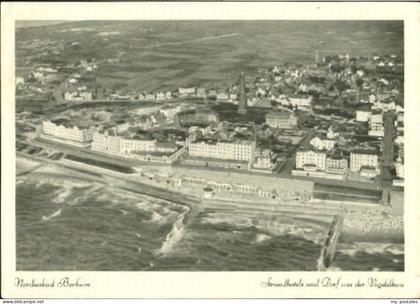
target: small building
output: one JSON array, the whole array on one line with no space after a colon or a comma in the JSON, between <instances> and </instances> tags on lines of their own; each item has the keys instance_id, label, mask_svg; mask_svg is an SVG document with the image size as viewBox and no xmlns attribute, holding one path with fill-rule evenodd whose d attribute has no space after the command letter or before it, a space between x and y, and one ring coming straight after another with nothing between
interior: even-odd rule
<instances>
[{"instance_id":1,"label":"small building","mask_svg":"<svg viewBox=\"0 0 420 304\"><path fill-rule=\"evenodd\" d=\"M76 91L70 92L68 91L64 93L64 99L68 101L90 101L93 99L93 95L91 91L87 91L79 90L81 91Z\"/></svg>"},{"instance_id":2,"label":"small building","mask_svg":"<svg viewBox=\"0 0 420 304\"><path fill-rule=\"evenodd\" d=\"M197 88L196 92L196 96L199 98L205 98L207 97L206 90L205 88Z\"/></svg>"},{"instance_id":3,"label":"small building","mask_svg":"<svg viewBox=\"0 0 420 304\"><path fill-rule=\"evenodd\" d=\"M173 98L172 93L171 91L167 91L165 94L165 99L167 100L171 100Z\"/></svg>"},{"instance_id":4,"label":"small building","mask_svg":"<svg viewBox=\"0 0 420 304\"><path fill-rule=\"evenodd\" d=\"M196 91L195 87L191 87L185 88L181 87L177 89L180 97L190 97L194 95L196 95Z\"/></svg>"},{"instance_id":5,"label":"small building","mask_svg":"<svg viewBox=\"0 0 420 304\"><path fill-rule=\"evenodd\" d=\"M216 98L219 101L228 101L229 99L229 94L225 92L218 92Z\"/></svg>"},{"instance_id":6,"label":"small building","mask_svg":"<svg viewBox=\"0 0 420 304\"><path fill-rule=\"evenodd\" d=\"M157 92L159 93L156 93L156 98L155 96L156 101L162 101L166 100L166 98L165 93L161 92Z\"/></svg>"},{"instance_id":7,"label":"small building","mask_svg":"<svg viewBox=\"0 0 420 304\"><path fill-rule=\"evenodd\" d=\"M334 140L326 138L321 137L323 136L317 135L319 136L315 136L310 142L310 145L316 149L317 150L323 150L330 151L334 149L336 143Z\"/></svg>"},{"instance_id":8,"label":"small building","mask_svg":"<svg viewBox=\"0 0 420 304\"><path fill-rule=\"evenodd\" d=\"M311 108L312 104L312 96L308 95L293 95L288 97L292 106L300 110L308 110Z\"/></svg>"},{"instance_id":9,"label":"small building","mask_svg":"<svg viewBox=\"0 0 420 304\"><path fill-rule=\"evenodd\" d=\"M330 127L328 129L327 134L326 134L328 139L333 139L338 137L339 136L339 132L337 131L336 130L331 124Z\"/></svg>"},{"instance_id":10,"label":"small building","mask_svg":"<svg viewBox=\"0 0 420 304\"><path fill-rule=\"evenodd\" d=\"M273 160L273 156L271 150L267 149L257 149L255 153L254 163L251 165L255 168L260 169L270 170L272 169L274 165Z\"/></svg>"},{"instance_id":11,"label":"small building","mask_svg":"<svg viewBox=\"0 0 420 304\"><path fill-rule=\"evenodd\" d=\"M361 110L357 110L356 113L356 121L361 122L368 122L370 117L371 113L370 111Z\"/></svg>"},{"instance_id":12,"label":"small building","mask_svg":"<svg viewBox=\"0 0 420 304\"><path fill-rule=\"evenodd\" d=\"M16 86L21 85L23 85L25 82L23 77L17 76L15 80L15 84Z\"/></svg>"},{"instance_id":13,"label":"small building","mask_svg":"<svg viewBox=\"0 0 420 304\"><path fill-rule=\"evenodd\" d=\"M378 113L380 114L373 114L370 116L369 123L369 130L368 135L372 136L383 137L384 135L384 130L383 117L382 113Z\"/></svg>"},{"instance_id":14,"label":"small building","mask_svg":"<svg viewBox=\"0 0 420 304\"><path fill-rule=\"evenodd\" d=\"M395 164L396 174L398 178L403 179L404 179L404 159L400 157L399 156Z\"/></svg>"},{"instance_id":15,"label":"small building","mask_svg":"<svg viewBox=\"0 0 420 304\"><path fill-rule=\"evenodd\" d=\"M155 94L151 93L145 93L144 96L146 101L154 101L155 99Z\"/></svg>"}]
</instances>

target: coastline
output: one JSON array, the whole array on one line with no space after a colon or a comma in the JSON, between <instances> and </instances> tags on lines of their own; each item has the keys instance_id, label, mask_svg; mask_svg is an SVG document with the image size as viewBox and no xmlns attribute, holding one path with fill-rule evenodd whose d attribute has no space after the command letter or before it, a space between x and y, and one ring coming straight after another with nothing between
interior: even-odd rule
<instances>
[{"instance_id":1,"label":"coastline","mask_svg":"<svg viewBox=\"0 0 420 304\"><path fill-rule=\"evenodd\" d=\"M161 186L151 185L150 182L142 182L140 177L119 173L111 172L108 170L96 167L82 165L68 166L64 163L47 163L44 167L38 168L31 172L31 175L45 176L49 174L52 176L68 179L92 181L105 185L111 185L120 189L169 201L183 206L190 209L184 218L184 224L188 224L193 217L201 213L216 210L225 214L234 213L242 213L252 217L258 217L267 213L267 210L273 216L280 216L286 218L293 219L297 225L302 224L313 225L327 229L328 226L331 222L333 215L340 212L340 208L326 204L321 206L313 207L303 204L281 204L270 202L263 203L260 201L256 204L252 202L216 199L204 199L196 193L193 195L188 195L177 189L168 189ZM357 228L357 224L355 223L349 225L345 225L340 242L390 242L403 243L404 239L403 230L389 233L386 231L365 231ZM32 159L32 157L17 155L17 164L21 158L26 159ZM64 169L67 174L59 173ZM56 170L55 167L60 167L60 171ZM33 167L38 165L32 163ZM344 214L345 220L346 223L346 214ZM78 169L83 168L83 172ZM34 161L39 163L42 161ZM88 174L95 174L94 176Z\"/></svg>"}]
</instances>

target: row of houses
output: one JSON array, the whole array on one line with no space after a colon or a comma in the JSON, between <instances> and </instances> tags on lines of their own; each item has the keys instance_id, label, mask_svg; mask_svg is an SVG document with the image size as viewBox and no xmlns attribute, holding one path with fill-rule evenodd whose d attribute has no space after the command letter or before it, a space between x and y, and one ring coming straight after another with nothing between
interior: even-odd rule
<instances>
[{"instance_id":1,"label":"row of houses","mask_svg":"<svg viewBox=\"0 0 420 304\"><path fill-rule=\"evenodd\" d=\"M296 163L295 170L292 170L292 174L295 175L333 178L338 179L344 179L348 171L359 174L364 177L373 178L379 174L379 157L376 152L369 150L355 150L351 152L349 160L343 156L335 155L328 155L326 151L305 150L296 152Z\"/></svg>"}]
</instances>

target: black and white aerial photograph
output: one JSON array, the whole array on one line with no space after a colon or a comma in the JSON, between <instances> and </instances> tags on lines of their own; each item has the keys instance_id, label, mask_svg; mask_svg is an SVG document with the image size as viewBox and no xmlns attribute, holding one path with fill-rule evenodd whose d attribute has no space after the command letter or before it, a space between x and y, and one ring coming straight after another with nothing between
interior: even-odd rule
<instances>
[{"instance_id":1,"label":"black and white aerial photograph","mask_svg":"<svg viewBox=\"0 0 420 304\"><path fill-rule=\"evenodd\" d=\"M15 116L16 178L16 216L16 271L283 271L404 272L404 22L400 20L150 20L29 21L15 21Z\"/></svg>"}]
</instances>

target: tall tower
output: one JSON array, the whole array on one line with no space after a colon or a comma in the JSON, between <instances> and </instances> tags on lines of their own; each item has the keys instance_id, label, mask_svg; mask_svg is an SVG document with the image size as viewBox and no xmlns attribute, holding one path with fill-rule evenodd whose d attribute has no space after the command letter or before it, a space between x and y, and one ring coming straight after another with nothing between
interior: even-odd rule
<instances>
[{"instance_id":1,"label":"tall tower","mask_svg":"<svg viewBox=\"0 0 420 304\"><path fill-rule=\"evenodd\" d=\"M316 49L315 52L315 64L318 64L320 61L320 53L318 49Z\"/></svg>"},{"instance_id":2,"label":"tall tower","mask_svg":"<svg viewBox=\"0 0 420 304\"><path fill-rule=\"evenodd\" d=\"M243 72L241 72L240 75L240 81L239 85L240 87L239 91L240 97L239 95L238 113L242 115L247 113L247 102L245 88L245 77Z\"/></svg>"}]
</instances>

